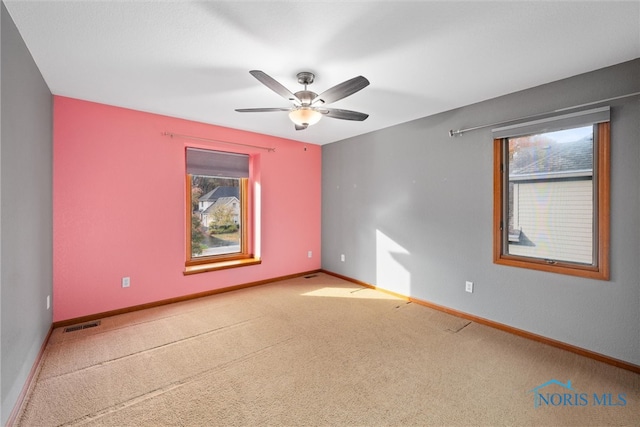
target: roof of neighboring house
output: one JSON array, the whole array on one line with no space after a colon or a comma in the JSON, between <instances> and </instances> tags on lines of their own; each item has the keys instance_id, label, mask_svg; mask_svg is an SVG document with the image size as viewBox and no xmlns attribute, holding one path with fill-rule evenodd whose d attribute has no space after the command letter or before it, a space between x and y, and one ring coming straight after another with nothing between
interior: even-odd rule
<instances>
[{"instance_id":1,"label":"roof of neighboring house","mask_svg":"<svg viewBox=\"0 0 640 427\"><path fill-rule=\"evenodd\" d=\"M240 202L238 198L234 196L230 197L222 197L218 198L215 202L204 210L203 209L202 213L208 213L220 206L229 205L230 205L235 202L236 203Z\"/></svg>"},{"instance_id":2,"label":"roof of neighboring house","mask_svg":"<svg viewBox=\"0 0 640 427\"><path fill-rule=\"evenodd\" d=\"M222 197L234 197L239 198L239 187L225 186L220 186L207 193L199 198L198 201L201 202L207 201L214 202L218 199Z\"/></svg>"},{"instance_id":3,"label":"roof of neighboring house","mask_svg":"<svg viewBox=\"0 0 640 427\"><path fill-rule=\"evenodd\" d=\"M571 142L550 142L542 146L522 147L514 154L510 162L510 168L509 175L512 176L534 174L545 174L563 172L593 170L593 143L592 138L584 138L579 140Z\"/></svg>"}]
</instances>

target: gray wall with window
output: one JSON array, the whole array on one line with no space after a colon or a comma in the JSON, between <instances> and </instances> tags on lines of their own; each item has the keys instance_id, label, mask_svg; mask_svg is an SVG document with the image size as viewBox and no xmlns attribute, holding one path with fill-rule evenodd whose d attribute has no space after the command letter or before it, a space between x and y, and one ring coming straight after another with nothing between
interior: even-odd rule
<instances>
[{"instance_id":1,"label":"gray wall with window","mask_svg":"<svg viewBox=\"0 0 640 427\"><path fill-rule=\"evenodd\" d=\"M493 139L490 127L450 138L447 131L528 116L640 91L640 58L632 61L482 102L331 144L323 146L322 193L322 264L324 269L417 298L544 336L628 362L640 365L640 138L640 98L632 97L609 102L611 111L611 280L603 281L493 264L492 260L493 178ZM465 293L465 281L474 281L474 293Z\"/></svg>"},{"instance_id":2,"label":"gray wall with window","mask_svg":"<svg viewBox=\"0 0 640 427\"><path fill-rule=\"evenodd\" d=\"M0 179L0 233L1 239L0 264L0 355L1 400L0 425L5 424L14 406L52 323L52 311L46 309L46 299L52 292L52 96L3 3L1 9L1 92Z\"/></svg>"}]
</instances>

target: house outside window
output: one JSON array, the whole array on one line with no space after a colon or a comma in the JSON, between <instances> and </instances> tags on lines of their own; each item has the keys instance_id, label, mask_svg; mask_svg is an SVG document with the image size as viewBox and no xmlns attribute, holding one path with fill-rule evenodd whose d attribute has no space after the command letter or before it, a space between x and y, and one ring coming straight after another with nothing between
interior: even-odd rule
<instances>
[{"instance_id":1,"label":"house outside window","mask_svg":"<svg viewBox=\"0 0 640 427\"><path fill-rule=\"evenodd\" d=\"M198 175L191 175L191 194L195 196L211 188L207 193L197 199L199 207L191 212L194 217L191 240L191 251L192 259L215 255L241 253L241 227L239 202L241 183L240 179L213 177Z\"/></svg>"},{"instance_id":2,"label":"house outside window","mask_svg":"<svg viewBox=\"0 0 640 427\"><path fill-rule=\"evenodd\" d=\"M250 215L252 200L249 190L249 155L192 148L186 148L186 251L185 274L228 268L257 263L261 261L253 257L250 238L251 232Z\"/></svg>"},{"instance_id":3,"label":"house outside window","mask_svg":"<svg viewBox=\"0 0 640 427\"><path fill-rule=\"evenodd\" d=\"M494 130L494 263L607 280L609 275L608 250L609 230L609 107L555 117Z\"/></svg>"}]
</instances>

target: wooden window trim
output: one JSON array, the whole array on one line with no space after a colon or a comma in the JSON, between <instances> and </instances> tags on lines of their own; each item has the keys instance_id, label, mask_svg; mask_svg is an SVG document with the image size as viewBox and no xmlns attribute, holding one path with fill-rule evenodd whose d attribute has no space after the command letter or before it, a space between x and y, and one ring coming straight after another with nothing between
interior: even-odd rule
<instances>
[{"instance_id":1,"label":"wooden window trim","mask_svg":"<svg viewBox=\"0 0 640 427\"><path fill-rule=\"evenodd\" d=\"M240 247L241 249L239 253L227 254L204 257L200 257L197 259L192 259L191 250L191 217L192 213L191 186L192 176L187 173L185 193L186 194L185 241L185 254L186 258L184 275L188 275L205 272L260 264L261 260L253 255L249 237L251 233L250 227L249 182L249 178L240 178L240 196L241 210Z\"/></svg>"},{"instance_id":2,"label":"wooden window trim","mask_svg":"<svg viewBox=\"0 0 640 427\"><path fill-rule=\"evenodd\" d=\"M505 255L503 249L504 241L500 223L506 224L506 218L503 222L503 207L504 187L502 162L505 146L502 139L494 139L494 156L493 169L494 173L493 216L493 260L495 264L524 268L601 280L610 280L610 262L609 258L610 248L610 122L605 122L597 125L597 177L593 177L597 180L598 225L597 236L593 236L597 241L596 247L597 253L597 265L591 266L558 261L550 263L545 260L513 255Z\"/></svg>"}]
</instances>

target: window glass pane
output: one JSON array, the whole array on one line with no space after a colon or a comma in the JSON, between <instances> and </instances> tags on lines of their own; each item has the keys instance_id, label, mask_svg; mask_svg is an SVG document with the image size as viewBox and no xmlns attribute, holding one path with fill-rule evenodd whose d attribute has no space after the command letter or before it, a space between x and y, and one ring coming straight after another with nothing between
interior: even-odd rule
<instances>
[{"instance_id":1,"label":"window glass pane","mask_svg":"<svg viewBox=\"0 0 640 427\"><path fill-rule=\"evenodd\" d=\"M590 265L594 263L594 187L593 183L594 145L594 126L576 128L508 139L508 195L505 199L508 219L508 254L558 261L571 262Z\"/></svg>"},{"instance_id":2,"label":"window glass pane","mask_svg":"<svg viewBox=\"0 0 640 427\"><path fill-rule=\"evenodd\" d=\"M192 214L191 223L191 252L192 258L204 257L216 255L232 254L241 252L241 214L240 179L234 178L224 178L199 175L191 175L191 210Z\"/></svg>"}]
</instances>

